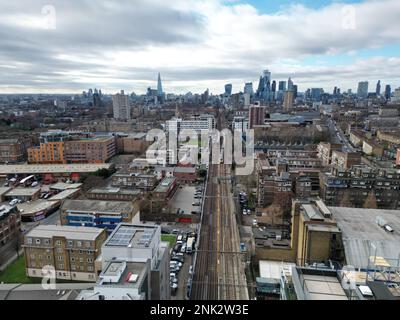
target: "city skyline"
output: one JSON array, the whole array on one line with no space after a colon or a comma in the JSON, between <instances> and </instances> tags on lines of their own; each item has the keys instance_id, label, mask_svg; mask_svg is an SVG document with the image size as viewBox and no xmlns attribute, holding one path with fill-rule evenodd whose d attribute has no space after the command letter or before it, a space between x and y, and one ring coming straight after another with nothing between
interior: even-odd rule
<instances>
[{"instance_id":1,"label":"city skyline","mask_svg":"<svg viewBox=\"0 0 400 320\"><path fill-rule=\"evenodd\" d=\"M274 80L286 80L291 77L301 93L312 87L320 87L329 93L337 86L343 92L350 88L355 93L359 81L368 81L373 88L378 80L395 88L400 87L400 82L396 75L400 70L400 23L397 18L400 7L400 2L392 0L372 1L264 1L225 1L219 0L189 1L175 0L166 5L159 0L137 2L123 1L117 4L106 1L89 1L77 5L67 1L58 1L54 7L44 6L42 2L22 0L22 4L0 3L0 22L3 42L0 48L0 93L80 93L83 88L102 87L104 93L114 93L122 89L140 94L145 93L147 88L157 86L157 73L161 72L164 92L183 94L187 92L202 93L208 88L214 94L224 93L224 84L232 83L234 92L243 91L244 84L252 81L255 89L262 70L269 69ZM85 19L89 14L93 19Z\"/></svg>"}]
</instances>

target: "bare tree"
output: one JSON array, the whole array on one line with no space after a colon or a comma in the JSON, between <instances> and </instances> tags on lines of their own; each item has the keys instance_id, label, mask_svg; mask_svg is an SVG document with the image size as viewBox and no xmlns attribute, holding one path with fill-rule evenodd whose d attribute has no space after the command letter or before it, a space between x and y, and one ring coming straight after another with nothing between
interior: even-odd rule
<instances>
[{"instance_id":1,"label":"bare tree","mask_svg":"<svg viewBox=\"0 0 400 320\"><path fill-rule=\"evenodd\" d=\"M364 208L375 209L379 208L378 207L377 204L377 200L375 195L373 191L371 191L368 195L366 199L364 204Z\"/></svg>"}]
</instances>

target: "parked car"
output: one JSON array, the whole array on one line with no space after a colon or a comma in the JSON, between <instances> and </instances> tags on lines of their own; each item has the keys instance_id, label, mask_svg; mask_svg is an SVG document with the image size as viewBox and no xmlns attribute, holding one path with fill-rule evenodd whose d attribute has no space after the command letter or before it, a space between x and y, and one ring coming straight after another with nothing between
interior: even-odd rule
<instances>
[{"instance_id":1,"label":"parked car","mask_svg":"<svg viewBox=\"0 0 400 320\"><path fill-rule=\"evenodd\" d=\"M189 274L193 274L193 266L192 264L189 268Z\"/></svg>"},{"instance_id":2,"label":"parked car","mask_svg":"<svg viewBox=\"0 0 400 320\"><path fill-rule=\"evenodd\" d=\"M185 253L186 251L186 244L185 242L182 246L180 253L181 251L181 253Z\"/></svg>"},{"instance_id":3,"label":"parked car","mask_svg":"<svg viewBox=\"0 0 400 320\"><path fill-rule=\"evenodd\" d=\"M13 206L18 205L16 204L23 202L19 199L12 199L9 203L10 206Z\"/></svg>"},{"instance_id":4,"label":"parked car","mask_svg":"<svg viewBox=\"0 0 400 320\"><path fill-rule=\"evenodd\" d=\"M39 185L40 184L36 181L34 181L31 185L31 187L35 187Z\"/></svg>"}]
</instances>

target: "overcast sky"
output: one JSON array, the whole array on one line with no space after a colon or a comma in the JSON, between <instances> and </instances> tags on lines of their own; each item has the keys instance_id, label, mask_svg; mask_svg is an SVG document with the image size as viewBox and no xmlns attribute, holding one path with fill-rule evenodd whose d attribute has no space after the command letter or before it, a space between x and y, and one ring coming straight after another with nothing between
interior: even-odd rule
<instances>
[{"instance_id":1,"label":"overcast sky","mask_svg":"<svg viewBox=\"0 0 400 320\"><path fill-rule=\"evenodd\" d=\"M30 92L73 93L96 87L110 93L123 89L128 92L144 93L147 87L156 87L157 73L161 72L164 90L177 93L202 92L208 88L215 94L221 93L225 83L234 83L233 92L242 91L245 82L253 81L256 89L261 71L268 68L275 80L286 80L290 75L301 91L311 87L322 87L330 92L336 85L344 90L356 88L358 81L370 80L370 91L374 91L377 80L396 88L400 86L400 0L335 1L323 0L304 1L270 0L118 0L24 0L10 1L0 0L0 93Z\"/></svg>"}]
</instances>

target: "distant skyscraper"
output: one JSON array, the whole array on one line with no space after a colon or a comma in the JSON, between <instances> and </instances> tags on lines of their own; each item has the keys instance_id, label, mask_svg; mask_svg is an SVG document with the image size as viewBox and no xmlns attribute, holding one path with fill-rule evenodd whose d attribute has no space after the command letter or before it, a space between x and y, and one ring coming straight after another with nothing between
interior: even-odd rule
<instances>
[{"instance_id":1,"label":"distant skyscraper","mask_svg":"<svg viewBox=\"0 0 400 320\"><path fill-rule=\"evenodd\" d=\"M131 112L129 100L129 96L124 94L124 92L122 89L121 93L112 96L114 118L118 120L130 120L131 118Z\"/></svg>"},{"instance_id":2,"label":"distant skyscraper","mask_svg":"<svg viewBox=\"0 0 400 320\"><path fill-rule=\"evenodd\" d=\"M333 95L337 95L337 87L335 86L333 91Z\"/></svg>"},{"instance_id":3,"label":"distant skyscraper","mask_svg":"<svg viewBox=\"0 0 400 320\"><path fill-rule=\"evenodd\" d=\"M376 95L379 96L381 92L381 82L380 79L377 83L376 88Z\"/></svg>"},{"instance_id":4,"label":"distant skyscraper","mask_svg":"<svg viewBox=\"0 0 400 320\"><path fill-rule=\"evenodd\" d=\"M271 90L274 94L276 91L276 82L275 79L272 83L271 88Z\"/></svg>"},{"instance_id":5,"label":"distant skyscraper","mask_svg":"<svg viewBox=\"0 0 400 320\"><path fill-rule=\"evenodd\" d=\"M369 84L368 81L363 81L365 82L359 82L358 84L357 95L360 97L364 98L368 97L368 88Z\"/></svg>"},{"instance_id":6,"label":"distant skyscraper","mask_svg":"<svg viewBox=\"0 0 400 320\"><path fill-rule=\"evenodd\" d=\"M286 91L286 81L279 81L279 83L278 90L281 91Z\"/></svg>"},{"instance_id":7,"label":"distant skyscraper","mask_svg":"<svg viewBox=\"0 0 400 320\"><path fill-rule=\"evenodd\" d=\"M298 95L298 86L297 85L293 85L294 99L296 99Z\"/></svg>"},{"instance_id":8,"label":"distant skyscraper","mask_svg":"<svg viewBox=\"0 0 400 320\"><path fill-rule=\"evenodd\" d=\"M229 95L229 97L232 93L232 84L226 84L225 87L225 95Z\"/></svg>"},{"instance_id":9,"label":"distant skyscraper","mask_svg":"<svg viewBox=\"0 0 400 320\"><path fill-rule=\"evenodd\" d=\"M253 87L253 83L251 82L249 83L245 83L244 92L244 94L250 94L252 96L254 93Z\"/></svg>"},{"instance_id":10,"label":"distant skyscraper","mask_svg":"<svg viewBox=\"0 0 400 320\"><path fill-rule=\"evenodd\" d=\"M93 94L93 105L94 109L98 109L102 107L102 102L100 94L97 92Z\"/></svg>"},{"instance_id":11,"label":"distant skyscraper","mask_svg":"<svg viewBox=\"0 0 400 320\"><path fill-rule=\"evenodd\" d=\"M288 80L288 89L286 90L291 91L293 91L293 85L294 85L292 80L291 79L290 77Z\"/></svg>"},{"instance_id":12,"label":"distant skyscraper","mask_svg":"<svg viewBox=\"0 0 400 320\"><path fill-rule=\"evenodd\" d=\"M385 90L385 96L386 100L389 100L391 96L391 87L390 85L386 85Z\"/></svg>"},{"instance_id":13,"label":"distant skyscraper","mask_svg":"<svg viewBox=\"0 0 400 320\"><path fill-rule=\"evenodd\" d=\"M294 91L291 91L289 90L285 92L284 97L284 101L283 106L284 110L289 111L293 108L294 104Z\"/></svg>"},{"instance_id":14,"label":"distant skyscraper","mask_svg":"<svg viewBox=\"0 0 400 320\"><path fill-rule=\"evenodd\" d=\"M268 71L270 70L264 70L262 75L260 78L259 84L257 92L257 96L260 100L264 101L268 101L270 100L271 92L271 72Z\"/></svg>"},{"instance_id":15,"label":"distant skyscraper","mask_svg":"<svg viewBox=\"0 0 400 320\"><path fill-rule=\"evenodd\" d=\"M162 96L163 94L162 83L160 73L158 73L158 79L157 88L157 92L158 96Z\"/></svg>"}]
</instances>

